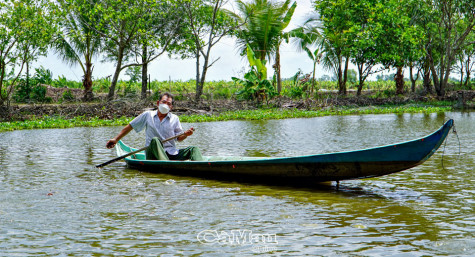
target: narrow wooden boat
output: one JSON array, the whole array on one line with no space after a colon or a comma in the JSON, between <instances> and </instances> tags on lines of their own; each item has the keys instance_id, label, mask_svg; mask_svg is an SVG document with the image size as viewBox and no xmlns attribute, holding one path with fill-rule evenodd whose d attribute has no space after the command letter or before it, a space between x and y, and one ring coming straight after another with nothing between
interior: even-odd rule
<instances>
[{"instance_id":1,"label":"narrow wooden boat","mask_svg":"<svg viewBox=\"0 0 475 257\"><path fill-rule=\"evenodd\" d=\"M431 157L444 141L453 125L454 121L450 119L440 129L425 137L405 142L361 150L293 157L280 157L276 158L262 157L226 157L204 156L204 161L170 161L146 160L143 151L125 158L128 167L153 172L202 177L259 181L310 182L335 181L376 177L402 171L419 165ZM119 142L116 147L118 156L126 154L137 149L126 146L123 142Z\"/></svg>"}]
</instances>

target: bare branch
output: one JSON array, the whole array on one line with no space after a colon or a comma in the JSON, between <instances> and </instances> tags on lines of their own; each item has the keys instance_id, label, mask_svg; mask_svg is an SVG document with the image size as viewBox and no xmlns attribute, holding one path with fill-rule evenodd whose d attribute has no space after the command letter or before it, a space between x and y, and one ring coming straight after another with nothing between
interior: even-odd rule
<instances>
[{"instance_id":1,"label":"bare branch","mask_svg":"<svg viewBox=\"0 0 475 257\"><path fill-rule=\"evenodd\" d=\"M217 59L212 62L212 63L207 66L207 68L209 68L221 58L222 57L218 57Z\"/></svg>"}]
</instances>

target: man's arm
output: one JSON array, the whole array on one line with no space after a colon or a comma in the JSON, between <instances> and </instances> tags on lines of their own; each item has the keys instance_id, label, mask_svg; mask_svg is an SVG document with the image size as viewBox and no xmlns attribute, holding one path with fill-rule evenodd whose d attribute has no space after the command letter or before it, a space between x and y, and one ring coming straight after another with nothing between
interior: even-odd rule
<instances>
[{"instance_id":1,"label":"man's arm","mask_svg":"<svg viewBox=\"0 0 475 257\"><path fill-rule=\"evenodd\" d=\"M113 148L119 140L129 133L133 128L129 123L128 125L124 127L118 135L114 138L109 140L106 145L107 148Z\"/></svg>"},{"instance_id":2,"label":"man's arm","mask_svg":"<svg viewBox=\"0 0 475 257\"><path fill-rule=\"evenodd\" d=\"M194 131L194 128L193 127L184 132L184 134L178 137L177 140L180 142L186 139L187 137L192 135Z\"/></svg>"}]
</instances>

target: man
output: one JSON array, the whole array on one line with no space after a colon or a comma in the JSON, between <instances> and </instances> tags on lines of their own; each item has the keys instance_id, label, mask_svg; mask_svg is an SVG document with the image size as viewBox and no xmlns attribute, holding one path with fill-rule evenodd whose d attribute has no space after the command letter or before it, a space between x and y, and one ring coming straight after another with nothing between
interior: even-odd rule
<instances>
[{"instance_id":1,"label":"man","mask_svg":"<svg viewBox=\"0 0 475 257\"><path fill-rule=\"evenodd\" d=\"M122 130L115 138L109 140L106 145L107 148L113 148L119 140L129 133L133 128L137 133L145 129L146 137L146 146L149 146L146 151L146 159L165 160L194 160L198 161L202 159L201 153L197 147L186 147L188 148L178 150L175 144L175 140L168 141L162 144L160 140L164 140L171 137L181 134L183 131L179 118L174 114L170 113L170 111L173 107L173 96L169 93L162 94L157 102L158 110L154 111L148 111L144 112L137 117L126 126ZM193 134L194 129L190 128L177 138L178 141L182 141Z\"/></svg>"}]
</instances>

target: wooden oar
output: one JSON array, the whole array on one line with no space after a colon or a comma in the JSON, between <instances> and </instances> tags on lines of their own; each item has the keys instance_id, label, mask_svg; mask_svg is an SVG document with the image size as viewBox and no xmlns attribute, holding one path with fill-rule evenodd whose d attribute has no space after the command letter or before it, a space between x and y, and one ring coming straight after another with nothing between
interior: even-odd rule
<instances>
[{"instance_id":1,"label":"wooden oar","mask_svg":"<svg viewBox=\"0 0 475 257\"><path fill-rule=\"evenodd\" d=\"M95 166L97 168L101 168L107 165L117 161L125 158L129 156L145 150L149 147L147 146L126 154L113 159L103 163ZM162 144L166 142L177 138L185 134L186 133L182 133L180 134L169 138L162 141L161 140Z\"/></svg>"}]
</instances>

